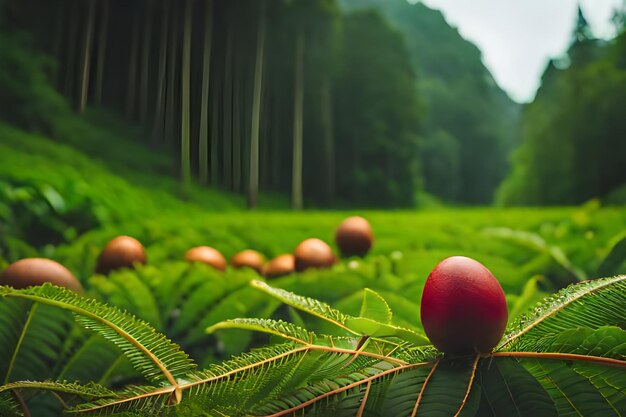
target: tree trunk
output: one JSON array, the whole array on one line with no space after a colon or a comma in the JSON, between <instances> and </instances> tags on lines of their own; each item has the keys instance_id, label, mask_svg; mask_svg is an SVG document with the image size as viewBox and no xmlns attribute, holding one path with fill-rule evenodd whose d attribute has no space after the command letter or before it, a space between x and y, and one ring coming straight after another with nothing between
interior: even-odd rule
<instances>
[{"instance_id":1,"label":"tree trunk","mask_svg":"<svg viewBox=\"0 0 626 417\"><path fill-rule=\"evenodd\" d=\"M130 51L128 80L126 102L126 115L129 120L133 119L135 115L136 93L137 57L139 38L140 9L136 4L134 12L133 26L132 30Z\"/></svg>"},{"instance_id":2,"label":"tree trunk","mask_svg":"<svg viewBox=\"0 0 626 417\"><path fill-rule=\"evenodd\" d=\"M233 99L233 112L232 121L233 147L232 151L233 155L233 189L236 193L241 191L242 175L242 141L241 126L242 122L241 111L241 84L245 84L242 80L242 72L245 78L245 71L242 71L243 60L242 53L235 53L234 61ZM247 90L244 85L244 95Z\"/></svg>"},{"instance_id":3,"label":"tree trunk","mask_svg":"<svg viewBox=\"0 0 626 417\"><path fill-rule=\"evenodd\" d=\"M232 190L232 77L232 63L233 23L228 21L228 27L226 51L225 64L225 73L223 96L223 113L224 117L223 136L223 178L225 189Z\"/></svg>"},{"instance_id":4,"label":"tree trunk","mask_svg":"<svg viewBox=\"0 0 626 417\"><path fill-rule=\"evenodd\" d=\"M104 72L104 66L106 55L106 50L109 14L109 0L102 0L102 6L100 24L97 47L98 51L96 67L96 77L94 97L96 104L101 105L102 103L102 91Z\"/></svg>"},{"instance_id":5,"label":"tree trunk","mask_svg":"<svg viewBox=\"0 0 626 417\"><path fill-rule=\"evenodd\" d=\"M86 107L88 97L91 56L93 31L95 16L95 0L87 0L87 19L84 37L82 57L81 84L80 96L78 109L79 113L83 113Z\"/></svg>"},{"instance_id":6,"label":"tree trunk","mask_svg":"<svg viewBox=\"0 0 626 417\"><path fill-rule=\"evenodd\" d=\"M173 145L176 134L176 120L177 114L176 112L178 100L176 85L177 85L177 65L176 65L178 54L178 35L179 17L177 4L173 2L172 15L172 24L170 42L167 63L168 70L167 81L167 87L165 107L165 143L170 147Z\"/></svg>"},{"instance_id":7,"label":"tree trunk","mask_svg":"<svg viewBox=\"0 0 626 417\"><path fill-rule=\"evenodd\" d=\"M271 165L271 181L274 192L281 189L280 179L280 171L282 164L280 149L280 142L282 131L283 133L282 124L280 118L280 103L283 96L281 93L281 89L274 89L272 105L272 152L271 158L273 162Z\"/></svg>"},{"instance_id":8,"label":"tree trunk","mask_svg":"<svg viewBox=\"0 0 626 417\"><path fill-rule=\"evenodd\" d=\"M211 171L210 181L213 186L217 186L219 177L219 153L218 155L219 147L218 148L219 140L219 116L220 92L219 87L221 84L220 72L218 69L213 77L215 82L212 95L213 97L211 107L211 126L210 149L210 173Z\"/></svg>"},{"instance_id":9,"label":"tree trunk","mask_svg":"<svg viewBox=\"0 0 626 417\"><path fill-rule=\"evenodd\" d=\"M208 144L209 140L208 133L209 103L210 70L211 64L212 28L212 21L213 17L212 6L212 0L206 0L205 10L204 45L203 58L203 74L201 98L200 121L199 135L198 139L199 169L199 179L202 184L208 183L208 170L209 166L208 153Z\"/></svg>"},{"instance_id":10,"label":"tree trunk","mask_svg":"<svg viewBox=\"0 0 626 417\"><path fill-rule=\"evenodd\" d=\"M190 101L190 65L191 43L192 5L192 0L185 0L183 36L182 64L181 69L181 97L182 101L181 108L181 147L182 191L183 197L188 195L191 176L190 163L190 117L189 113Z\"/></svg>"},{"instance_id":11,"label":"tree trunk","mask_svg":"<svg viewBox=\"0 0 626 417\"><path fill-rule=\"evenodd\" d=\"M73 106L75 102L74 92L75 93L74 87L75 85L74 81L76 66L76 41L78 38L78 23L80 19L79 12L79 3L72 1L69 6L69 33L67 37L66 54L65 79L64 82L64 94L69 98Z\"/></svg>"},{"instance_id":12,"label":"tree trunk","mask_svg":"<svg viewBox=\"0 0 626 417\"><path fill-rule=\"evenodd\" d=\"M161 10L162 14L161 18L160 37L160 46L157 81L157 89L155 115L153 122L152 137L153 146L156 147L162 143L164 131L164 117L165 109L164 103L166 84L166 62L168 49L167 45L168 41L169 17L169 0L163 0Z\"/></svg>"},{"instance_id":13,"label":"tree trunk","mask_svg":"<svg viewBox=\"0 0 626 417\"><path fill-rule=\"evenodd\" d=\"M152 0L146 0L144 13L145 15L145 20L143 28L141 69L141 73L139 82L140 86L139 109L139 120L143 122L147 119L148 112L149 90L149 78L150 58L152 15Z\"/></svg>"},{"instance_id":14,"label":"tree trunk","mask_svg":"<svg viewBox=\"0 0 626 417\"><path fill-rule=\"evenodd\" d=\"M60 67L63 59L62 54L62 46L64 34L65 17L66 9L65 1L61 1L61 7L58 7L57 14L57 23L55 31L55 40L53 46L52 53L54 58L56 59L59 66ZM54 74L54 85L60 90L60 72L58 67Z\"/></svg>"},{"instance_id":15,"label":"tree trunk","mask_svg":"<svg viewBox=\"0 0 626 417\"><path fill-rule=\"evenodd\" d=\"M332 104L331 86L330 77L326 74L323 80L321 102L321 114L324 138L324 152L326 179L326 196L328 203L333 203L335 196L335 163L333 126L332 113L333 109Z\"/></svg>"},{"instance_id":16,"label":"tree trunk","mask_svg":"<svg viewBox=\"0 0 626 417\"><path fill-rule=\"evenodd\" d=\"M265 40L265 30L266 26L265 17L265 2L262 0L259 21L257 40L257 47L254 78L253 97L251 121L250 163L249 172L248 197L248 208L255 208L257 204L259 177L259 140L260 110L263 76L263 67Z\"/></svg>"},{"instance_id":17,"label":"tree trunk","mask_svg":"<svg viewBox=\"0 0 626 417\"><path fill-rule=\"evenodd\" d=\"M301 29L297 35L296 46L295 78L294 95L294 117L293 140L292 187L292 208L296 210L301 210L303 206L302 173L303 169L303 102L304 96L303 92L304 64L304 34Z\"/></svg>"}]
</instances>

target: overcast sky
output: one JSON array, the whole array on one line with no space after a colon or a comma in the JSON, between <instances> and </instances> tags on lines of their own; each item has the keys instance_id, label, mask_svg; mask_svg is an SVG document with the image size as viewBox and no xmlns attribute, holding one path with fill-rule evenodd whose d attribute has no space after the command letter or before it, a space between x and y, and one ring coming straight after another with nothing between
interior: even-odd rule
<instances>
[{"instance_id":1,"label":"overcast sky","mask_svg":"<svg viewBox=\"0 0 626 417\"><path fill-rule=\"evenodd\" d=\"M441 10L450 24L457 27L462 36L476 44L482 51L483 61L501 87L515 100L523 102L532 100L539 85L541 75L549 58L561 55L568 48L577 14L578 0L422 0L429 7ZM622 4L622 0L581 0L582 9L596 36L607 38L614 36L614 28L611 21L614 8Z\"/></svg>"}]
</instances>

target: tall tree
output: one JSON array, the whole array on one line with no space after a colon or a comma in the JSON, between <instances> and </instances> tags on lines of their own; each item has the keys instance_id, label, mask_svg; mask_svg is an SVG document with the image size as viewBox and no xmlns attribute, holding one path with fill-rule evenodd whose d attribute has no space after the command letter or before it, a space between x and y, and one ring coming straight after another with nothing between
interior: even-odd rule
<instances>
[{"instance_id":1,"label":"tall tree","mask_svg":"<svg viewBox=\"0 0 626 417\"><path fill-rule=\"evenodd\" d=\"M136 88L137 72L137 59L139 44L140 20L141 14L137 3L134 11L133 26L131 29L131 38L130 51L128 75L128 80L126 94L126 115L128 119L133 119L135 116L137 87Z\"/></svg>"},{"instance_id":2,"label":"tall tree","mask_svg":"<svg viewBox=\"0 0 626 417\"><path fill-rule=\"evenodd\" d=\"M159 54L155 108L155 116L153 120L152 135L152 140L153 146L160 145L162 141L164 132L165 101L166 89L166 68L168 48L168 40L170 0L162 0L161 15L160 37L159 44Z\"/></svg>"},{"instance_id":3,"label":"tall tree","mask_svg":"<svg viewBox=\"0 0 626 417\"><path fill-rule=\"evenodd\" d=\"M80 9L78 1L74 0L69 3L69 25L66 48L65 74L64 85L64 95L74 101L75 86L76 56L76 45L78 38L78 33L79 29L78 24L80 20L79 15Z\"/></svg>"},{"instance_id":4,"label":"tall tree","mask_svg":"<svg viewBox=\"0 0 626 417\"><path fill-rule=\"evenodd\" d=\"M87 103L89 87L89 81L93 33L95 17L95 0L87 0L87 18L85 32L83 40L81 74L81 83L79 103L78 109L80 113L84 112Z\"/></svg>"},{"instance_id":5,"label":"tall tree","mask_svg":"<svg viewBox=\"0 0 626 417\"><path fill-rule=\"evenodd\" d=\"M184 9L183 41L181 74L181 98L182 102L181 107L181 165L182 187L183 195L187 197L191 179L190 156L190 93L191 39L192 11L192 4L193 0L185 0Z\"/></svg>"},{"instance_id":6,"label":"tall tree","mask_svg":"<svg viewBox=\"0 0 626 417\"><path fill-rule=\"evenodd\" d=\"M334 134L334 127L332 117L333 111L330 76L326 73L323 80L320 104L321 104L321 113L324 139L325 181L325 189L327 202L332 203L335 197L335 191L336 187L335 180L335 157Z\"/></svg>"},{"instance_id":7,"label":"tall tree","mask_svg":"<svg viewBox=\"0 0 626 417\"><path fill-rule=\"evenodd\" d=\"M153 2L152 0L145 0L144 18L141 53L141 65L139 85L140 85L139 102L139 120L143 122L146 121L148 115L149 89L151 39L152 35L152 24Z\"/></svg>"},{"instance_id":8,"label":"tall tree","mask_svg":"<svg viewBox=\"0 0 626 417\"><path fill-rule=\"evenodd\" d=\"M199 174L199 179L202 184L208 183L209 157L208 151L209 141L209 97L211 58L213 15L212 6L214 0L206 0L205 5L205 15L203 45L203 58L202 81L200 116L200 124L198 140Z\"/></svg>"},{"instance_id":9,"label":"tall tree","mask_svg":"<svg viewBox=\"0 0 626 417\"><path fill-rule=\"evenodd\" d=\"M299 30L296 40L295 65L294 104L293 146L292 177L292 209L299 210L303 208L303 195L302 182L303 160L303 129L304 81L304 58L305 36L303 31Z\"/></svg>"},{"instance_id":10,"label":"tall tree","mask_svg":"<svg viewBox=\"0 0 626 417\"><path fill-rule=\"evenodd\" d=\"M109 0L102 0L101 2L102 6L99 25L99 31L97 44L96 75L94 97L95 103L99 105L102 104L102 94L106 54L109 13Z\"/></svg>"},{"instance_id":11,"label":"tall tree","mask_svg":"<svg viewBox=\"0 0 626 417\"><path fill-rule=\"evenodd\" d=\"M263 71L265 40L266 26L266 12L265 1L261 0L257 39L253 97L251 124L250 160L248 192L248 208L255 208L257 204L259 181L259 130L261 110L261 98L263 78Z\"/></svg>"},{"instance_id":12,"label":"tall tree","mask_svg":"<svg viewBox=\"0 0 626 417\"><path fill-rule=\"evenodd\" d=\"M176 63L178 59L179 37L179 8L177 3L172 3L172 21L169 47L167 65L167 85L165 111L165 141L166 145L171 146L174 142L174 138L177 137L176 128L177 114L176 110L179 101L179 97L177 93L177 67Z\"/></svg>"},{"instance_id":13,"label":"tall tree","mask_svg":"<svg viewBox=\"0 0 626 417\"><path fill-rule=\"evenodd\" d=\"M223 179L224 187L228 190L232 190L232 100L233 96L232 94L233 76L232 72L233 50L233 36L234 24L232 21L232 13L230 13L226 23L227 27L225 61L223 96L223 137L222 141L223 159Z\"/></svg>"}]
</instances>

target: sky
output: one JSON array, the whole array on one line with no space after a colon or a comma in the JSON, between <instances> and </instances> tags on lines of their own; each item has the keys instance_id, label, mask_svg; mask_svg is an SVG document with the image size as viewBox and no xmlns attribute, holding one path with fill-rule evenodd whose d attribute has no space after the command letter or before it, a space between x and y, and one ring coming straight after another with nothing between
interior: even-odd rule
<instances>
[{"instance_id":1,"label":"sky","mask_svg":"<svg viewBox=\"0 0 626 417\"><path fill-rule=\"evenodd\" d=\"M477 45L482 52L484 63L500 86L508 93L511 98L519 102L527 102L532 100L539 86L541 76L550 58L561 56L568 48L577 16L579 2L595 36L609 39L614 36L614 27L611 21L614 9L621 5L623 0L421 0L429 7L441 10L450 25L457 27L462 36Z\"/></svg>"}]
</instances>

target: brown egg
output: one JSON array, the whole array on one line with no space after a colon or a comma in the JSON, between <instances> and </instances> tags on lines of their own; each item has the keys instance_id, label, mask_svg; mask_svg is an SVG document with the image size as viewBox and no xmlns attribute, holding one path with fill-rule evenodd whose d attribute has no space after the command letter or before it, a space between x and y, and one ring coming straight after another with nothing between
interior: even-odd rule
<instances>
[{"instance_id":1,"label":"brown egg","mask_svg":"<svg viewBox=\"0 0 626 417\"><path fill-rule=\"evenodd\" d=\"M146 264L146 254L143 245L137 240L128 236L118 236L107 243L100 255L97 262L96 273L107 274L114 270L122 268L133 268L134 263Z\"/></svg>"},{"instance_id":2,"label":"brown egg","mask_svg":"<svg viewBox=\"0 0 626 417\"><path fill-rule=\"evenodd\" d=\"M72 273L62 265L52 260L43 258L26 258L17 261L8 266L0 276L0 285L7 285L17 289L40 285L46 282L62 287L64 287L78 293L82 293L83 289L80 283Z\"/></svg>"},{"instance_id":3,"label":"brown egg","mask_svg":"<svg viewBox=\"0 0 626 417\"><path fill-rule=\"evenodd\" d=\"M199 262L204 263L218 270L223 271L226 269L227 263L225 259L221 253L217 250L211 247L207 246L198 246L188 250L185 255L185 259L190 262Z\"/></svg>"},{"instance_id":4,"label":"brown egg","mask_svg":"<svg viewBox=\"0 0 626 417\"><path fill-rule=\"evenodd\" d=\"M364 256L371 248L373 241L373 235L371 227L368 221L362 217L356 216L346 218L337 229L335 239L337 244L343 256Z\"/></svg>"},{"instance_id":5,"label":"brown egg","mask_svg":"<svg viewBox=\"0 0 626 417\"><path fill-rule=\"evenodd\" d=\"M238 268L248 267L254 269L257 273L261 274L264 266L265 260L264 256L260 253L253 250L248 249L240 252L236 254L232 257L230 262L233 267Z\"/></svg>"},{"instance_id":6,"label":"brown egg","mask_svg":"<svg viewBox=\"0 0 626 417\"><path fill-rule=\"evenodd\" d=\"M274 278L291 274L295 271L295 259L294 255L290 254L283 254L274 258L265 265L264 270L264 276L268 278Z\"/></svg>"},{"instance_id":7,"label":"brown egg","mask_svg":"<svg viewBox=\"0 0 626 417\"><path fill-rule=\"evenodd\" d=\"M294 251L295 263L295 267L296 271L300 272L310 268L330 268L335 262L335 257L329 245L317 238L311 238L305 240L298 245Z\"/></svg>"}]
</instances>

